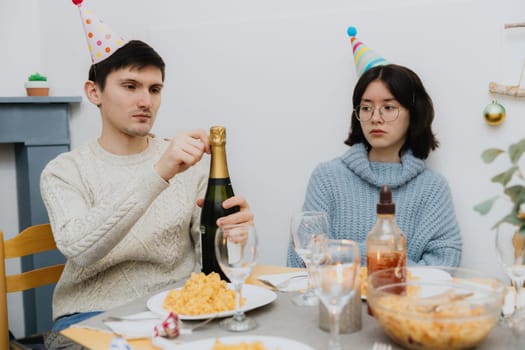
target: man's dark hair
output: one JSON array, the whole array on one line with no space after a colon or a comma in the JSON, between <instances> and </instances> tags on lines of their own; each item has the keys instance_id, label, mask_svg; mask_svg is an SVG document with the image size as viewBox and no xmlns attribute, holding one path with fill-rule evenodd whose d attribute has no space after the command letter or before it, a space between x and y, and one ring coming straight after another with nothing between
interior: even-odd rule
<instances>
[{"instance_id":1,"label":"man's dark hair","mask_svg":"<svg viewBox=\"0 0 525 350\"><path fill-rule=\"evenodd\" d=\"M139 40L131 40L117 50L111 55L102 61L92 65L89 71L89 79L100 86L101 90L104 90L107 76L112 72L120 69L128 67L140 69L150 66L158 67L161 71L162 77L162 81L164 81L165 75L165 63L159 54L149 45Z\"/></svg>"},{"instance_id":2,"label":"man's dark hair","mask_svg":"<svg viewBox=\"0 0 525 350\"><path fill-rule=\"evenodd\" d=\"M431 151L437 148L439 143L432 131L431 125L434 117L434 112L432 100L426 91L420 78L411 70L405 67L393 64L378 66L370 69L363 74L358 81L355 87L353 95L353 104L354 108L360 104L364 93L369 84L374 81L380 81L384 83L398 102L409 111L410 120L405 142L400 151L399 157L407 150L411 150L414 156L421 159L426 159ZM350 146L359 143L363 143L368 151L372 148L364 136L360 123L354 110L352 114L351 127L348 137L344 143Z\"/></svg>"}]
</instances>

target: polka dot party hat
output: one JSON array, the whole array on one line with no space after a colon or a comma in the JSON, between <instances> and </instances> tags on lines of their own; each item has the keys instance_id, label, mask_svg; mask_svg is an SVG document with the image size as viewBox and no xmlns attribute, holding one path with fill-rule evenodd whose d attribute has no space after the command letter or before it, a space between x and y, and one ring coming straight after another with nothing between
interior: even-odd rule
<instances>
[{"instance_id":1,"label":"polka dot party hat","mask_svg":"<svg viewBox=\"0 0 525 350\"><path fill-rule=\"evenodd\" d=\"M376 66L388 64L387 60L377 54L362 42L356 38L357 30L355 27L352 26L347 29L347 33L350 38L351 43L353 51L354 58L356 69L358 76L360 76L369 69Z\"/></svg>"},{"instance_id":2,"label":"polka dot party hat","mask_svg":"<svg viewBox=\"0 0 525 350\"><path fill-rule=\"evenodd\" d=\"M106 24L102 21L90 10L81 5L84 0L72 0L73 4L78 6L84 29L86 36L88 47L92 59L92 63L97 63L105 59L115 52L116 50L127 42L125 38L112 30L111 27Z\"/></svg>"}]
</instances>

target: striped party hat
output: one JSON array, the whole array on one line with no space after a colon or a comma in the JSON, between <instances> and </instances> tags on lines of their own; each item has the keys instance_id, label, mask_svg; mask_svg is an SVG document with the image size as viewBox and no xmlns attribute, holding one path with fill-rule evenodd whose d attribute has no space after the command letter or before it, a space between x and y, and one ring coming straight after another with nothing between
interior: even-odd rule
<instances>
[{"instance_id":1,"label":"striped party hat","mask_svg":"<svg viewBox=\"0 0 525 350\"><path fill-rule=\"evenodd\" d=\"M92 63L95 64L105 59L115 52L119 48L125 44L128 41L122 36L113 31L110 26L107 25L88 9L83 6L82 5L83 0L72 0L73 4L78 6L84 29L86 36L88 47L92 59Z\"/></svg>"},{"instance_id":2,"label":"striped party hat","mask_svg":"<svg viewBox=\"0 0 525 350\"><path fill-rule=\"evenodd\" d=\"M363 43L356 38L357 30L355 27L352 26L347 29L347 33L350 38L351 43L355 62L356 70L358 76L360 76L369 69L376 66L388 64L387 60L380 56Z\"/></svg>"}]
</instances>

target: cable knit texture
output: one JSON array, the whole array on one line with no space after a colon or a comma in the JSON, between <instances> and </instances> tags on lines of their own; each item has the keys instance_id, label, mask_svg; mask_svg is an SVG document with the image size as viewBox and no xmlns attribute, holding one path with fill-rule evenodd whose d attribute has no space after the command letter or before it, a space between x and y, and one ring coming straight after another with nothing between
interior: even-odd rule
<instances>
[{"instance_id":1,"label":"cable knit texture","mask_svg":"<svg viewBox=\"0 0 525 350\"><path fill-rule=\"evenodd\" d=\"M155 172L154 165L168 145L167 141L149 137L147 149L139 154L128 156L119 156L107 152L95 141L60 155L46 166L41 176L41 191L58 248L67 258L66 267L55 289L53 304L53 318L73 313L106 310L157 290L186 277L192 272L200 269L200 209L196 204L197 198L203 197L207 181L207 169L199 164L176 176L167 183Z\"/></svg>"},{"instance_id":2,"label":"cable knit texture","mask_svg":"<svg viewBox=\"0 0 525 350\"><path fill-rule=\"evenodd\" d=\"M376 222L376 206L379 199L379 193L381 185L389 185L392 189L393 199L396 205L396 222L407 237L407 264L459 266L461 258L462 241L456 218L448 184L441 175L425 167L424 161L407 152L401 158L401 163L369 162L367 152L363 144L356 144L340 157L316 166L309 181L303 210L323 210L329 214L330 237L338 239L352 239L359 243L362 265L366 265L366 236ZM303 266L303 262L289 244L287 262L289 266Z\"/></svg>"}]
</instances>

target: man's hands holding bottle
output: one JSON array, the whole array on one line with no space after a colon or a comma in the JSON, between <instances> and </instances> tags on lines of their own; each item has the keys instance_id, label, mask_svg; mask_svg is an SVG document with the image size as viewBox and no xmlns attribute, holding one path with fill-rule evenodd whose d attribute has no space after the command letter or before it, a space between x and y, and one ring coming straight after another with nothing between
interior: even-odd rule
<instances>
[{"instance_id":1,"label":"man's hands holding bottle","mask_svg":"<svg viewBox=\"0 0 525 350\"><path fill-rule=\"evenodd\" d=\"M217 219L217 226L221 227L227 225L246 223L254 224L254 217L253 213L250 209L249 205L245 198L238 196L234 196L229 198L222 202L223 209L229 209L238 206L240 210L232 214ZM201 198L197 200L197 206L202 207L205 199Z\"/></svg>"},{"instance_id":2,"label":"man's hands holding bottle","mask_svg":"<svg viewBox=\"0 0 525 350\"><path fill-rule=\"evenodd\" d=\"M204 130L199 129L197 130L189 131L180 133L173 137L168 147L155 166L156 171L164 180L169 181L173 176L186 170L200 161L205 153L210 153L210 148L207 134Z\"/></svg>"},{"instance_id":3,"label":"man's hands holding bottle","mask_svg":"<svg viewBox=\"0 0 525 350\"><path fill-rule=\"evenodd\" d=\"M250 209L248 204L245 198L238 196L234 196L229 198L222 203L224 209L228 210L227 209L238 206L240 209L239 211L229 215L222 217L217 220L217 227L223 227L232 225L243 224L254 224L253 220L254 216ZM228 235L230 241L237 243L244 243L247 238L247 232L243 232L243 230L239 228L230 230L231 234ZM200 198L197 202L198 206L202 206L204 200Z\"/></svg>"}]
</instances>

